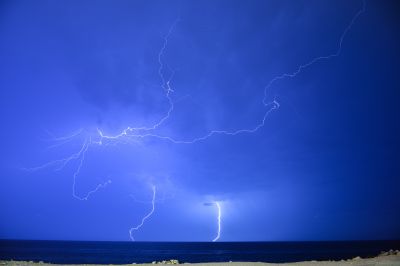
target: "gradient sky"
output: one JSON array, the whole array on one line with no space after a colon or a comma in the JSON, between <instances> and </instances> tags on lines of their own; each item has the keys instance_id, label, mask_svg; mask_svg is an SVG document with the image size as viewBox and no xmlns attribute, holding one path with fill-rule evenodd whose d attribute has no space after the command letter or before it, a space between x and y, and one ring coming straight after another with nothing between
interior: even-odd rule
<instances>
[{"instance_id":1,"label":"gradient sky","mask_svg":"<svg viewBox=\"0 0 400 266\"><path fill-rule=\"evenodd\" d=\"M264 88L274 77L295 71L299 65L310 62L313 58L336 53L340 37L362 5L362 1L266 1L262 0L240 1L41 1L1 1L0 6L0 199L0 238L26 239L105 240L129 241L129 229L137 225L151 209L152 185L157 188L155 211L134 236L139 241L211 241L217 234L217 211L213 201L221 202L222 220L221 241L332 240L400 238L400 157L399 6L396 1L366 1L366 10L356 20L344 38L340 56L312 64L295 77L277 81L268 92L280 103L280 108L270 113L264 126L254 133L245 133L234 136L216 135L195 144L177 144L153 138L134 138L130 143L90 146L76 181L76 194L82 196L109 179L112 183L93 194L84 202L72 196L73 174L79 166L79 160L74 160L58 171L52 166L35 171L25 170L76 154L87 137L98 138L96 127L109 135L116 134L128 126L152 126L169 108L161 86L158 57L169 29L179 19L171 34L162 58L164 75L176 72L171 82L175 107L171 116L156 133L180 139L192 139L206 134L211 130L252 128L259 123L265 111L262 101ZM80 129L84 131L65 143L53 139L70 135Z\"/></svg>"}]
</instances>

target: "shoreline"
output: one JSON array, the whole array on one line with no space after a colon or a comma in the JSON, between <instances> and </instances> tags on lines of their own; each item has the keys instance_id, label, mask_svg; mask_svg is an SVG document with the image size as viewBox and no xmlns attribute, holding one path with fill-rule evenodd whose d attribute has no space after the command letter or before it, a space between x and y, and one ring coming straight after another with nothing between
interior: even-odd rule
<instances>
[{"instance_id":1,"label":"shoreline","mask_svg":"<svg viewBox=\"0 0 400 266\"><path fill-rule=\"evenodd\" d=\"M38 266L67 265L81 266L86 265L94 266L105 265L139 265L148 266L157 264L160 265L171 265L175 264L203 266L275 266L273 265L280 266L290 265L301 266L314 266L318 265L335 266L348 266L352 265L357 266L371 266L375 265L384 266L400 266L400 252L396 252L395 254L385 253L372 258L364 258L356 257L352 259L347 260L333 261L307 261L284 263L251 262L219 262L197 263L172 263L169 261L163 262L158 262L138 264L134 263L128 264L55 264L42 262L24 261L0 260L0 265L23 266Z\"/></svg>"}]
</instances>

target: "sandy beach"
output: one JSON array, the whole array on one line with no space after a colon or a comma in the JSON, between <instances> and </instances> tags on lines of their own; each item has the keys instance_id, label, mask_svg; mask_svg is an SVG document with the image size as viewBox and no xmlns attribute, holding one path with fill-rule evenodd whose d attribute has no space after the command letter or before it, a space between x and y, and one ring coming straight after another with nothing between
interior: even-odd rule
<instances>
[{"instance_id":1,"label":"sandy beach","mask_svg":"<svg viewBox=\"0 0 400 266\"><path fill-rule=\"evenodd\" d=\"M290 263L274 263L252 262L234 262L212 263L181 263L186 265L207 266L275 266L282 266L286 265L297 266L313 266L317 265L328 266L371 266L376 265L385 266L400 265L400 253L395 255L382 255L372 258L361 258L357 257L349 260L333 261L309 261ZM53 264L38 262L16 261L0 261L0 265L31 266L39 265L44 266L49 265L67 265L65 264ZM134 264L137 265L144 265L149 266L154 265L154 263L150 263L148 264ZM76 265L90 265L94 266L100 264L73 264ZM168 263L157 263L163 265L173 265ZM126 265L133 265L131 264L123 264Z\"/></svg>"}]
</instances>

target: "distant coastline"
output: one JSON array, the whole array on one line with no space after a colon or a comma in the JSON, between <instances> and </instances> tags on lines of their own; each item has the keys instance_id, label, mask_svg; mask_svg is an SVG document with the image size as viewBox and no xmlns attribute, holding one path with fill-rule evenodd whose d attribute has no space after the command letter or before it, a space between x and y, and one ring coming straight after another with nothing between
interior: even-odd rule
<instances>
[{"instance_id":1,"label":"distant coastline","mask_svg":"<svg viewBox=\"0 0 400 266\"><path fill-rule=\"evenodd\" d=\"M335 241L313 242L115 242L59 241L10 240L1 240L0 245L0 262L4 265L36 265L40 264L59 265L101 265L158 264L183 264L210 265L227 266L223 263L235 263L230 265L259 265L263 263L267 265L284 265L288 263L333 261L337 262L356 263L360 260L365 264L354 264L357 265L400 265L400 241ZM240 262L248 263L236 264Z\"/></svg>"},{"instance_id":2,"label":"distant coastline","mask_svg":"<svg viewBox=\"0 0 400 266\"><path fill-rule=\"evenodd\" d=\"M371 266L377 265L392 266L400 266L400 251L391 251L389 252L385 252L378 256L373 258L364 258L356 257L352 259L347 260L333 261L309 261L286 263L275 263L253 262L233 262L189 263L183 263L184 265L209 266L270 266L277 265L282 266L286 265L305 266L313 266L317 265L328 266L362 266L366 265ZM53 264L40 262L24 261L0 261L0 265L21 266L35 266L68 265L66 264ZM152 265L156 264L167 265L172 265L169 263L154 263L138 264L133 263L131 264L118 264L121 265ZM113 265L111 264L88 264L93 266L98 265ZM72 264L78 266L89 265L87 264Z\"/></svg>"}]
</instances>

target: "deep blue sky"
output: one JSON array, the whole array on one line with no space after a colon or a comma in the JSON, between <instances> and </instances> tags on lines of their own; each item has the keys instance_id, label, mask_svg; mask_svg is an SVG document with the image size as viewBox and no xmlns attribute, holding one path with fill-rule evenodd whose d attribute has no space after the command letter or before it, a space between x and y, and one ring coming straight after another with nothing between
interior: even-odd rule
<instances>
[{"instance_id":1,"label":"deep blue sky","mask_svg":"<svg viewBox=\"0 0 400 266\"><path fill-rule=\"evenodd\" d=\"M130 144L94 145L88 151L76 182L76 193L81 196L109 179L113 182L84 201L72 197L73 174L80 162L74 160L58 172L52 166L32 173L23 170L67 157L78 151L87 136L97 137L96 127L109 134L117 134L128 126L150 126L166 112L168 105L160 85L158 55L170 27L179 19L164 50L163 63L176 72L171 82L175 111L157 133L180 139L190 139L204 135L211 130L251 128L259 123L265 110L261 102L265 85L277 75L294 72L298 66L318 57L335 53L342 33L362 5L362 1L232 1L205 1L0 1L0 139L0 238L91 240L129 240L128 230L139 223L151 208L152 185L157 186L157 200L154 213L135 235L136 240L173 241L210 241L216 235L216 208L209 202L220 201L222 208L221 241L376 239L400 238L400 158L399 5L394 1L366 1L366 10L357 19L345 37L340 56L315 63L295 77L278 81L268 90L280 104L280 108L270 113L264 126L255 133L232 136L218 135L194 144L176 144L152 138L134 139ZM63 145L53 147L52 136L61 137L71 134L82 128L84 132Z\"/></svg>"}]
</instances>

